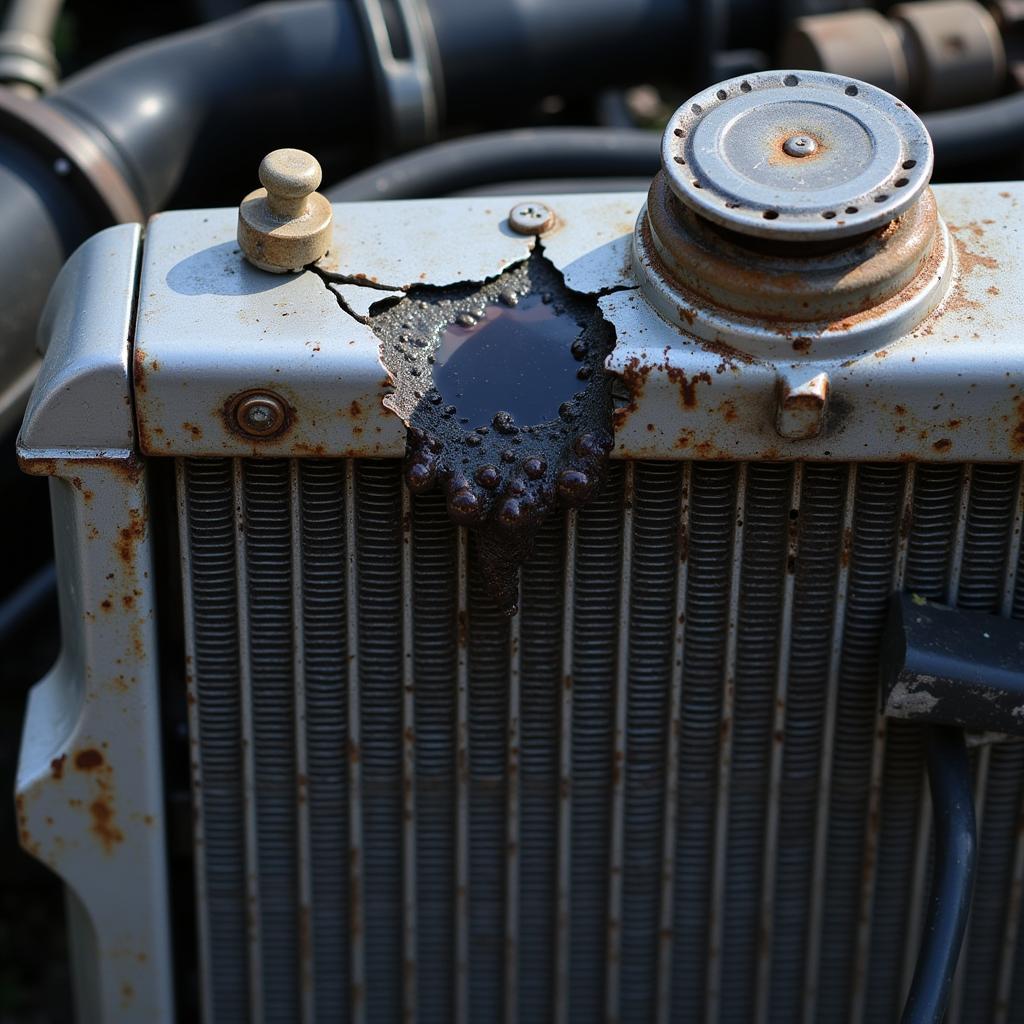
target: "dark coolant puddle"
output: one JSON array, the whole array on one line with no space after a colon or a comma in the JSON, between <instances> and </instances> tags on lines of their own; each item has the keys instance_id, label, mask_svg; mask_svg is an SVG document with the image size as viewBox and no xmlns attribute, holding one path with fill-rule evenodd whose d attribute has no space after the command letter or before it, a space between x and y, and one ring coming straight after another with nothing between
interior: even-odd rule
<instances>
[{"instance_id":1,"label":"dark coolant puddle","mask_svg":"<svg viewBox=\"0 0 1024 1024\"><path fill-rule=\"evenodd\" d=\"M583 327L555 305L553 293L523 295L508 289L500 294L498 303L463 314L443 331L435 355L433 382L445 402L456 407L460 421L472 426L490 425L496 409L505 410L516 422L528 424L557 419L560 404L577 390L581 365L571 350Z\"/></svg>"},{"instance_id":2,"label":"dark coolant puddle","mask_svg":"<svg viewBox=\"0 0 1024 1024\"><path fill-rule=\"evenodd\" d=\"M614 333L591 297L571 291L540 250L487 284L415 288L398 303L372 315L371 324L381 340L382 359L393 377L395 391L384 400L409 425L405 471L406 483L415 494L440 486L445 491L450 519L474 532L476 556L492 597L511 615L517 610L519 567L529 557L539 525L557 508L580 506L597 494L612 445L610 382L602 366L614 343Z\"/></svg>"}]
</instances>

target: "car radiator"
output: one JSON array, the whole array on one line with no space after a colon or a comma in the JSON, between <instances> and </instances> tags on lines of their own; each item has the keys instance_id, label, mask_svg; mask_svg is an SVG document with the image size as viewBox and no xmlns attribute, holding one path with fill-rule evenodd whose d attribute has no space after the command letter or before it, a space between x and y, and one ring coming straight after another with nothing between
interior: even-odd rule
<instances>
[{"instance_id":1,"label":"car radiator","mask_svg":"<svg viewBox=\"0 0 1024 1024\"><path fill-rule=\"evenodd\" d=\"M16 792L22 844L65 879L79 1014L84 1021L382 1021L876 1021L896 1019L911 987L939 862L925 758L929 692L884 713L879 674L894 592L1005 622L1024 618L1022 550L1024 424L1020 183L928 186L931 150L919 121L879 90L832 75L769 71L702 92L673 116L650 194L520 196L336 205L330 253L297 274L267 274L242 258L235 210L178 211L95 235L62 270L41 325L48 354L18 442L23 468L51 478L64 650L29 702ZM1024 1015L1023 745L1007 729L969 734L979 842L976 888L947 1020L1010 1021ZM196 893L168 868L168 803L181 761L191 760L189 848ZM168 714L187 702L189 758L180 758Z\"/></svg>"}]
</instances>

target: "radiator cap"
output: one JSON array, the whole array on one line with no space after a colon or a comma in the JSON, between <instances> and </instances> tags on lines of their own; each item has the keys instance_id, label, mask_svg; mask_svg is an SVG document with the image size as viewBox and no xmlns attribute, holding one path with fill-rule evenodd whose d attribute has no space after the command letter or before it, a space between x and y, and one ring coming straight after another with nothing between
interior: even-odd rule
<instances>
[{"instance_id":1,"label":"radiator cap","mask_svg":"<svg viewBox=\"0 0 1024 1024\"><path fill-rule=\"evenodd\" d=\"M662 158L671 189L683 203L704 218L742 234L781 241L819 241L866 233L891 221L915 202L929 182L933 163L932 143L921 120L896 97L864 82L820 71L768 71L728 80L698 93L677 110L664 133Z\"/></svg>"}]
</instances>

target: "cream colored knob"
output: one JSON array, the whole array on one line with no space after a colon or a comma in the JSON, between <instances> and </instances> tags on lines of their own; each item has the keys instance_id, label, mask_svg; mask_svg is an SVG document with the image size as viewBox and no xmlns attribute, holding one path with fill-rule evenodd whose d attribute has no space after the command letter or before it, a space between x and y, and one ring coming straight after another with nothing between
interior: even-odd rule
<instances>
[{"instance_id":1,"label":"cream colored knob","mask_svg":"<svg viewBox=\"0 0 1024 1024\"><path fill-rule=\"evenodd\" d=\"M330 202L316 191L322 180L321 166L312 155L298 149L280 149L270 153L261 161L259 178L264 187L253 191L244 198L239 208L237 239L246 259L259 268L274 273L296 272L323 257L329 249L332 236L332 210Z\"/></svg>"}]
</instances>

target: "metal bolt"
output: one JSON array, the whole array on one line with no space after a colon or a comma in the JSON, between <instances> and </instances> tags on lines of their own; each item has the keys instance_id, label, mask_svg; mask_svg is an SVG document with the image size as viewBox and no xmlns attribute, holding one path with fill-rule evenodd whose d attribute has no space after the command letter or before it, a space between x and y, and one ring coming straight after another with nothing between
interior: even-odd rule
<instances>
[{"instance_id":1,"label":"metal bolt","mask_svg":"<svg viewBox=\"0 0 1024 1024\"><path fill-rule=\"evenodd\" d=\"M235 419L240 429L247 435L258 437L267 437L276 433L284 426L287 420L286 406L281 399L271 393L252 393L240 399L235 408Z\"/></svg>"},{"instance_id":2,"label":"metal bolt","mask_svg":"<svg viewBox=\"0 0 1024 1024\"><path fill-rule=\"evenodd\" d=\"M510 228L517 233L525 235L534 235L541 234L549 230L555 224L555 213L544 204L537 202L524 202L513 207L508 216L508 223Z\"/></svg>"},{"instance_id":3,"label":"metal bolt","mask_svg":"<svg viewBox=\"0 0 1024 1024\"><path fill-rule=\"evenodd\" d=\"M818 144L812 137L802 134L798 134L787 139L783 144L783 149L786 154L793 157L804 157L813 154L818 148Z\"/></svg>"},{"instance_id":4,"label":"metal bolt","mask_svg":"<svg viewBox=\"0 0 1024 1024\"><path fill-rule=\"evenodd\" d=\"M261 269L276 273L294 272L322 258L328 250L332 239L332 211L329 200L315 191L323 178L320 165L312 155L298 149L282 149L271 152L262 160L258 175L264 187L248 194L239 206L238 242L247 260Z\"/></svg>"}]
</instances>

